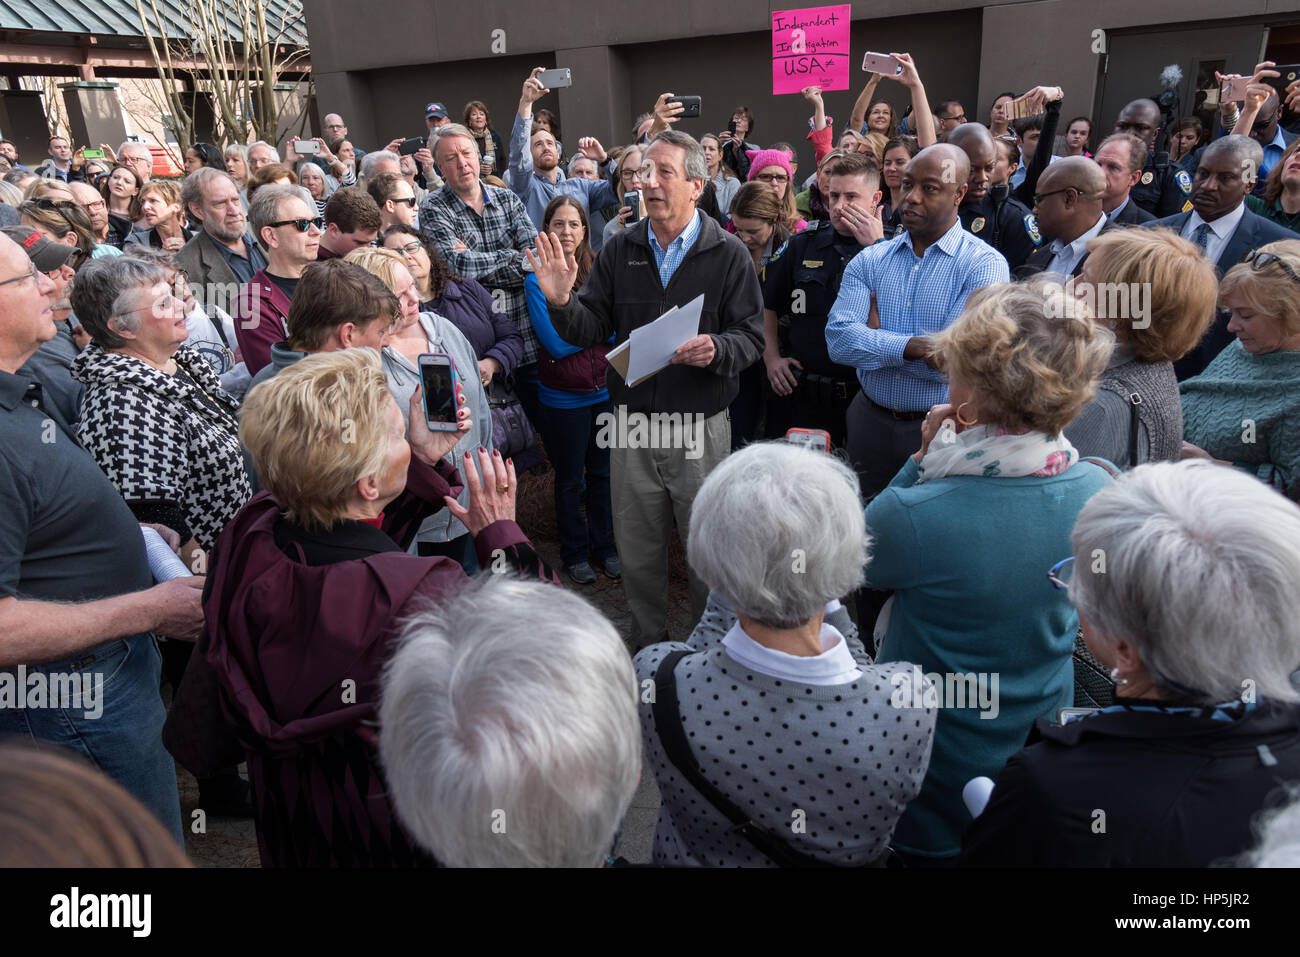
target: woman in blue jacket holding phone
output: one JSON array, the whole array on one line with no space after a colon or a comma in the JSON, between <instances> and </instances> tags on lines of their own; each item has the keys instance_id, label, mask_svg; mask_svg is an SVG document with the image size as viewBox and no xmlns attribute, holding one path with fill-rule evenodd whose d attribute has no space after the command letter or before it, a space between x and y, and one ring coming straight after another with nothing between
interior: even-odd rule
<instances>
[{"instance_id":1,"label":"woman in blue jacket holding phone","mask_svg":"<svg viewBox=\"0 0 1300 957\"><path fill-rule=\"evenodd\" d=\"M543 350L539 358L539 400L543 410L542 432L548 455L555 469L554 496L562 560L569 578L579 584L593 584L596 580L593 564L612 580L622 577L614 540L610 488L610 444L597 441L602 425L613 413L605 380L609 344L584 348L571 345L559 337L550 321L547 303L534 274L529 271L524 282L530 318ZM574 291L583 285L595 258L590 246L588 216L579 199L559 194L545 208L541 228L557 237L566 254L572 254L579 265ZM584 487L586 492L586 520L581 509Z\"/></svg>"}]
</instances>

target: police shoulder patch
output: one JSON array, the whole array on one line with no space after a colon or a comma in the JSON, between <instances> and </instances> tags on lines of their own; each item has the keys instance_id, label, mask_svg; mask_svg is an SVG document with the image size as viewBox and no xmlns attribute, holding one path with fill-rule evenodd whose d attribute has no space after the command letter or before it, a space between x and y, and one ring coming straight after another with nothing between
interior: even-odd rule
<instances>
[{"instance_id":1,"label":"police shoulder patch","mask_svg":"<svg viewBox=\"0 0 1300 957\"><path fill-rule=\"evenodd\" d=\"M1184 170L1179 170L1175 176L1175 180L1184 193L1190 195L1192 188L1192 180L1190 175Z\"/></svg>"},{"instance_id":2,"label":"police shoulder patch","mask_svg":"<svg viewBox=\"0 0 1300 957\"><path fill-rule=\"evenodd\" d=\"M1037 245L1041 244L1042 238L1035 218L1033 213L1027 213L1024 217L1024 222L1027 233L1032 241Z\"/></svg>"},{"instance_id":3,"label":"police shoulder patch","mask_svg":"<svg viewBox=\"0 0 1300 957\"><path fill-rule=\"evenodd\" d=\"M979 233L983 228L986 222L984 217L977 217L971 222L970 231L973 233Z\"/></svg>"},{"instance_id":4,"label":"police shoulder patch","mask_svg":"<svg viewBox=\"0 0 1300 957\"><path fill-rule=\"evenodd\" d=\"M1149 185L1153 182L1154 174L1148 170L1142 174L1140 181L1142 185Z\"/></svg>"}]
</instances>

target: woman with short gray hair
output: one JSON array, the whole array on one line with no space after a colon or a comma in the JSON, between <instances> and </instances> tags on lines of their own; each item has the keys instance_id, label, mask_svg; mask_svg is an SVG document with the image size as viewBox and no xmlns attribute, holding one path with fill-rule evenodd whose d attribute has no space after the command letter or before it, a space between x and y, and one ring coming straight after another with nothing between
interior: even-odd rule
<instances>
[{"instance_id":1,"label":"woman with short gray hair","mask_svg":"<svg viewBox=\"0 0 1300 957\"><path fill-rule=\"evenodd\" d=\"M904 661L881 667L870 662L839 599L861 584L869 545L854 471L830 456L777 441L747 445L717 465L699 490L692 510L688 548L690 565L712 592L703 618L687 643L662 643L643 649L634 660L643 689L653 682L653 695L642 695L641 715L646 748L663 799L652 853L654 863L673 866L870 866L883 864L895 825L926 775L936 711L910 689L913 665Z\"/></svg>"},{"instance_id":2,"label":"woman with short gray hair","mask_svg":"<svg viewBox=\"0 0 1300 957\"><path fill-rule=\"evenodd\" d=\"M984 811L966 833L963 862L971 865L1201 867L1236 856L1253 846L1252 819L1281 795L1284 783L1300 781L1300 693L1293 677L1300 662L1300 509L1247 474L1200 461L1140 466L1094 496L1080 512L1071 538L1073 556L1056 564L1047 575L1057 587L1067 587L1090 651L1113 671L1117 704L1058 726L1039 721L1028 745L1007 761Z\"/></svg>"},{"instance_id":3,"label":"woman with short gray hair","mask_svg":"<svg viewBox=\"0 0 1300 957\"><path fill-rule=\"evenodd\" d=\"M72 364L72 375L86 386L78 436L141 522L164 524L180 534L187 566L213 546L220 531L252 494L237 437L237 401L222 389L214 369L198 352L182 347L188 336L184 303L160 265L124 256L88 262L78 273L71 297L73 309L92 340Z\"/></svg>"}]
</instances>

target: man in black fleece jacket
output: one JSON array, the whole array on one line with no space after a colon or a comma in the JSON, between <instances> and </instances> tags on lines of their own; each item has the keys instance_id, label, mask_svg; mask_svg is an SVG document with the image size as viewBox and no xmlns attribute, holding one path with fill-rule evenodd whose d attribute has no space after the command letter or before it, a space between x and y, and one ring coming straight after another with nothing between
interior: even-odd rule
<instances>
[{"instance_id":1,"label":"man in black fleece jacket","mask_svg":"<svg viewBox=\"0 0 1300 957\"><path fill-rule=\"evenodd\" d=\"M615 536L633 623L633 644L640 646L667 639L667 553L674 517L683 541L687 539L691 504L706 475L730 450L730 424L726 409L739 390L738 374L760 358L763 346L761 289L746 247L695 208L709 175L700 144L687 134L671 131L660 134L645 152L642 179L647 219L625 230L603 246L579 295L572 295L578 264L547 234L539 234L536 257L529 255L557 333L575 347L626 341L632 330L650 323L673 306L685 306L702 293L704 300L698 335L679 347L670 365L640 384L629 388L611 368L608 385L615 414L597 438L611 449L611 486ZM708 591L691 575L692 624L702 613Z\"/></svg>"}]
</instances>

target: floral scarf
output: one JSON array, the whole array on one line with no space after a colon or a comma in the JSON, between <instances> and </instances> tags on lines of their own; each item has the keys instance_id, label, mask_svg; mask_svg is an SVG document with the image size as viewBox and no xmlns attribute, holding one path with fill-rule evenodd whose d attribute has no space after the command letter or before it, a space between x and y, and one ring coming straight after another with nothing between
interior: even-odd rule
<instances>
[{"instance_id":1,"label":"floral scarf","mask_svg":"<svg viewBox=\"0 0 1300 957\"><path fill-rule=\"evenodd\" d=\"M949 426L942 427L932 441L919 466L918 484L954 475L970 475L988 478L1049 477L1063 473L1080 459L1078 452L1063 434L1053 437L1039 431L1030 431L1018 434L997 426L982 425L957 433Z\"/></svg>"}]
</instances>

